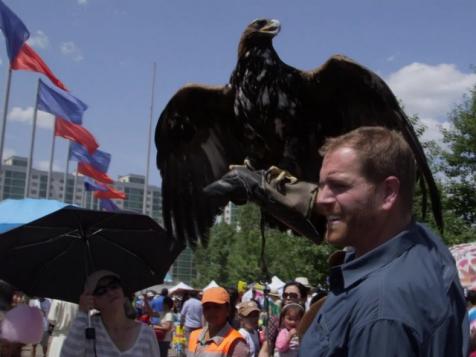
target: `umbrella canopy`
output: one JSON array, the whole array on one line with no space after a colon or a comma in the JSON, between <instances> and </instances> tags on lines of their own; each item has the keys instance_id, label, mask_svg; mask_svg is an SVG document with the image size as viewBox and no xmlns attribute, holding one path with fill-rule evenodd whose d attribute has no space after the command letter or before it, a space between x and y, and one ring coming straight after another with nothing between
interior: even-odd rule
<instances>
[{"instance_id":1,"label":"umbrella canopy","mask_svg":"<svg viewBox=\"0 0 476 357\"><path fill-rule=\"evenodd\" d=\"M195 290L194 288L182 282L179 283L170 289L169 290L169 294L173 294L182 293L186 291L191 291Z\"/></svg>"},{"instance_id":2,"label":"umbrella canopy","mask_svg":"<svg viewBox=\"0 0 476 357\"><path fill-rule=\"evenodd\" d=\"M183 248L174 244L174 240L149 216L128 212L101 212L64 204L56 201L26 199L0 202L0 225L4 231L0 236L0 277L29 295L54 298L73 302L77 302L82 291L86 277L95 270L104 269L114 271L120 275L127 293L146 287L161 283L169 268ZM16 207L15 212L11 212L12 205ZM35 217L35 212L42 217ZM5 216L10 222L5 221Z\"/></svg>"},{"instance_id":3,"label":"umbrella canopy","mask_svg":"<svg viewBox=\"0 0 476 357\"><path fill-rule=\"evenodd\" d=\"M213 279L207 286L203 288L203 292L204 291L210 288L215 287L219 287L219 286Z\"/></svg>"},{"instance_id":4,"label":"umbrella canopy","mask_svg":"<svg viewBox=\"0 0 476 357\"><path fill-rule=\"evenodd\" d=\"M470 290L476 290L476 243L465 243L450 247L450 251L455 259L459 277L461 282L462 286Z\"/></svg>"}]
</instances>

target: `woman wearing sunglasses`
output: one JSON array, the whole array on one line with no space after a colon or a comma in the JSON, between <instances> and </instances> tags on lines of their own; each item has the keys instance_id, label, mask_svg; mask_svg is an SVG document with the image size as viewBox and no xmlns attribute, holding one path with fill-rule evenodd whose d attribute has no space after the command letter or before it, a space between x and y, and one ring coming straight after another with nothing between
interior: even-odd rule
<instances>
[{"instance_id":1,"label":"woman wearing sunglasses","mask_svg":"<svg viewBox=\"0 0 476 357\"><path fill-rule=\"evenodd\" d=\"M300 283L296 281L289 281L284 285L282 297L282 308L288 304L292 303L301 304L304 308L307 297L308 290L305 286ZM258 357L265 357L272 356L273 354L275 344L279 331L279 317L273 315L269 320L266 329L266 339L263 344Z\"/></svg>"},{"instance_id":2,"label":"woman wearing sunglasses","mask_svg":"<svg viewBox=\"0 0 476 357\"><path fill-rule=\"evenodd\" d=\"M86 282L84 291L80 297L79 310L75 320L64 343L61 353L61 357L85 356L116 356L124 357L147 356L160 356L158 344L153 330L144 324L138 322L126 316L127 301L119 275L109 271L101 270L95 272L89 276ZM89 311L94 308L100 312L92 316L90 326L94 329L94 333L88 328L88 317ZM91 338L94 334L95 338Z\"/></svg>"}]
</instances>

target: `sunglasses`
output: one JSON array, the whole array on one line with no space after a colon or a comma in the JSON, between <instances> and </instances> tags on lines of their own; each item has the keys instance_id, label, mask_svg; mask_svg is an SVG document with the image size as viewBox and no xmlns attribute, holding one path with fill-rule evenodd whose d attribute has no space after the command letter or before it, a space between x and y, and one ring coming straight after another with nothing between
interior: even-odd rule
<instances>
[{"instance_id":1,"label":"sunglasses","mask_svg":"<svg viewBox=\"0 0 476 357\"><path fill-rule=\"evenodd\" d=\"M93 295L99 297L97 296L102 296L106 294L109 290L115 290L121 288L121 285L119 281L118 280L114 280L103 286L99 286L94 290Z\"/></svg>"},{"instance_id":2,"label":"sunglasses","mask_svg":"<svg viewBox=\"0 0 476 357\"><path fill-rule=\"evenodd\" d=\"M284 298L282 299L299 299L299 295L296 293L292 293L292 292L290 293L283 293L282 297Z\"/></svg>"}]
</instances>

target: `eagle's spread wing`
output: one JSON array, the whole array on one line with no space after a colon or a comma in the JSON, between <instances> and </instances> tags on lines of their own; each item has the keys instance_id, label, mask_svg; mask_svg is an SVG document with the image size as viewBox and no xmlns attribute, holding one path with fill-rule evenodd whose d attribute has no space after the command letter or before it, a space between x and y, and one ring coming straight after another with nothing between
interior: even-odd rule
<instances>
[{"instance_id":1,"label":"eagle's spread wing","mask_svg":"<svg viewBox=\"0 0 476 357\"><path fill-rule=\"evenodd\" d=\"M157 165L160 170L162 178L163 215L165 228L181 242L189 241L192 246L199 241L206 243L208 229L212 226L215 217L219 212L219 208L212 206L201 190L208 184L218 179L227 172L229 164L243 161L244 155L242 151L240 138L233 113L233 92L229 86L219 87L207 87L199 85L186 85L173 96L160 116L156 129L155 138L157 149Z\"/></svg>"},{"instance_id":2,"label":"eagle's spread wing","mask_svg":"<svg viewBox=\"0 0 476 357\"><path fill-rule=\"evenodd\" d=\"M439 227L443 229L443 222L439 194L424 152L411 123L401 108L397 100L387 85L378 75L349 59L343 56L338 55L332 57L323 65L314 72L308 73L310 82L309 93L312 111L310 118L316 118L316 133L318 148L323 144L319 140L340 135L361 126L382 126L399 131L409 144L415 156L424 192L428 191L431 199L434 218Z\"/></svg>"}]
</instances>

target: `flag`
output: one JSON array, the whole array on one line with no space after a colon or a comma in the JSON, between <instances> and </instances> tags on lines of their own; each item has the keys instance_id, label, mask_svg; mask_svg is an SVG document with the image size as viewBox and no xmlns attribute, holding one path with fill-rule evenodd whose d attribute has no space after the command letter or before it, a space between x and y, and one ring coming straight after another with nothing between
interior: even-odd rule
<instances>
[{"instance_id":1,"label":"flag","mask_svg":"<svg viewBox=\"0 0 476 357\"><path fill-rule=\"evenodd\" d=\"M97 181L108 184L112 184L114 182L113 181L107 174L96 169L89 164L83 162L79 162L78 165L78 172L86 176L93 178Z\"/></svg>"},{"instance_id":2,"label":"flag","mask_svg":"<svg viewBox=\"0 0 476 357\"><path fill-rule=\"evenodd\" d=\"M87 105L70 93L56 87L52 87L46 84L40 79L38 95L38 109L69 120L77 124L81 124L84 111L87 109Z\"/></svg>"},{"instance_id":3,"label":"flag","mask_svg":"<svg viewBox=\"0 0 476 357\"><path fill-rule=\"evenodd\" d=\"M117 190L112 187L107 186L107 191L96 191L93 196L97 199L102 199L106 198L111 199L115 198L116 199L126 199L126 195L124 192Z\"/></svg>"},{"instance_id":4,"label":"flag","mask_svg":"<svg viewBox=\"0 0 476 357\"><path fill-rule=\"evenodd\" d=\"M93 154L97 149L99 145L93 135L86 129L83 126L75 124L72 122L64 119L58 116L55 121L55 135L62 137L68 140L74 141L80 144L86 148L89 154Z\"/></svg>"},{"instance_id":5,"label":"flag","mask_svg":"<svg viewBox=\"0 0 476 357\"><path fill-rule=\"evenodd\" d=\"M84 146L76 142L72 141L70 146L69 159L72 160L85 163L93 167L94 169L103 173L107 172L111 159L111 154L105 152L100 150L96 150L93 154L90 155L87 150Z\"/></svg>"},{"instance_id":6,"label":"flag","mask_svg":"<svg viewBox=\"0 0 476 357\"><path fill-rule=\"evenodd\" d=\"M109 199L101 199L100 202L100 208L106 211L111 212L117 212L122 210L111 200Z\"/></svg>"},{"instance_id":7,"label":"flag","mask_svg":"<svg viewBox=\"0 0 476 357\"><path fill-rule=\"evenodd\" d=\"M27 70L41 73L47 76L51 81L55 85L65 91L67 91L67 89L61 81L57 78L46 64L35 50L25 43L21 48L17 55L14 59L11 64L11 68L15 70Z\"/></svg>"},{"instance_id":8,"label":"flag","mask_svg":"<svg viewBox=\"0 0 476 357\"><path fill-rule=\"evenodd\" d=\"M26 40L29 38L30 34L28 30L22 21L0 0L0 28L5 36L7 48L7 53L11 64L13 62Z\"/></svg>"},{"instance_id":9,"label":"flag","mask_svg":"<svg viewBox=\"0 0 476 357\"><path fill-rule=\"evenodd\" d=\"M107 186L101 183L99 183L92 179L86 176L84 179L84 187L86 191L107 191Z\"/></svg>"}]
</instances>

